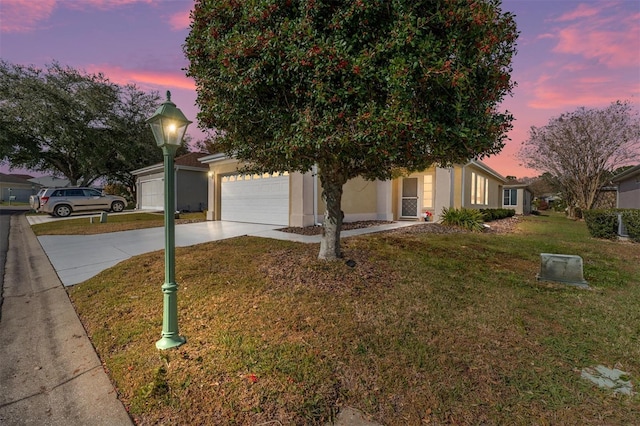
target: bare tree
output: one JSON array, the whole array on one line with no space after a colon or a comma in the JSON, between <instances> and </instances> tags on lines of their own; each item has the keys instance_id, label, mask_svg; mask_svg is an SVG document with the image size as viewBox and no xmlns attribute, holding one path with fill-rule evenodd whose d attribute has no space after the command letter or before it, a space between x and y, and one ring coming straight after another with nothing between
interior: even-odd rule
<instances>
[{"instance_id":1,"label":"bare tree","mask_svg":"<svg viewBox=\"0 0 640 426\"><path fill-rule=\"evenodd\" d=\"M640 161L640 123L631 105L627 102L618 101L603 109L589 109L582 107L571 113L566 113L551 119L547 125L539 128L531 127L529 139L523 143L518 155L526 166L549 173L559 185L569 209L569 216L574 217L576 207L585 210L592 208L599 190L607 181L612 171L621 166Z\"/></svg>"}]
</instances>

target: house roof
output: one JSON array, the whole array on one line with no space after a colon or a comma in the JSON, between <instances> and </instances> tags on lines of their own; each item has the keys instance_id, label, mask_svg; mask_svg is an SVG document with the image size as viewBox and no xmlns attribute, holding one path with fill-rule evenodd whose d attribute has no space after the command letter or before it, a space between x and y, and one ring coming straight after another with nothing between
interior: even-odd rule
<instances>
[{"instance_id":1,"label":"house roof","mask_svg":"<svg viewBox=\"0 0 640 426\"><path fill-rule=\"evenodd\" d=\"M33 177L33 176L25 174L21 174L11 173L10 176L17 177L26 180L32 179Z\"/></svg>"},{"instance_id":2,"label":"house roof","mask_svg":"<svg viewBox=\"0 0 640 426\"><path fill-rule=\"evenodd\" d=\"M465 166L473 165L479 168L492 175L503 183L507 183L507 179L499 173L492 169L484 163L482 161L476 160L470 160Z\"/></svg>"},{"instance_id":3,"label":"house roof","mask_svg":"<svg viewBox=\"0 0 640 426\"><path fill-rule=\"evenodd\" d=\"M484 163L478 160L472 160L463 166L473 165L488 173L492 175L503 183L507 182L507 179L499 173L492 169ZM208 154L201 157L199 161L205 164L208 164L226 160L232 158L223 153L216 153L214 154Z\"/></svg>"},{"instance_id":4,"label":"house roof","mask_svg":"<svg viewBox=\"0 0 640 426\"><path fill-rule=\"evenodd\" d=\"M26 175L20 175L6 174L0 173L0 182L7 184L6 183L12 184L10 183L17 184L29 185L32 183L23 177L21 177Z\"/></svg>"},{"instance_id":5,"label":"house roof","mask_svg":"<svg viewBox=\"0 0 640 426\"><path fill-rule=\"evenodd\" d=\"M59 178L52 176L43 176L41 177L37 177L28 179L29 182L46 187L65 187L70 185L70 181L65 178Z\"/></svg>"},{"instance_id":6,"label":"house roof","mask_svg":"<svg viewBox=\"0 0 640 426\"><path fill-rule=\"evenodd\" d=\"M197 160L200 158L206 156L209 154L198 152L192 152L175 158L174 162L174 166L176 169L193 170L200 170L204 171L208 170L208 166ZM153 165L131 171L131 175L137 175L162 171L164 166L164 163L158 163Z\"/></svg>"},{"instance_id":7,"label":"house roof","mask_svg":"<svg viewBox=\"0 0 640 426\"><path fill-rule=\"evenodd\" d=\"M503 186L504 189L519 189L521 188L529 190L529 185L527 184L522 183L520 184L508 184Z\"/></svg>"},{"instance_id":8,"label":"house roof","mask_svg":"<svg viewBox=\"0 0 640 426\"><path fill-rule=\"evenodd\" d=\"M186 154L176 158L174 163L177 165L194 167L207 169L208 167L204 165L198 160L203 157L209 154L198 152L192 152L187 154Z\"/></svg>"},{"instance_id":9,"label":"house roof","mask_svg":"<svg viewBox=\"0 0 640 426\"><path fill-rule=\"evenodd\" d=\"M640 174L640 165L636 165L638 166L633 167L622 172L615 176L610 180L613 182L619 182Z\"/></svg>"},{"instance_id":10,"label":"house roof","mask_svg":"<svg viewBox=\"0 0 640 426\"><path fill-rule=\"evenodd\" d=\"M216 153L214 154L209 154L204 156L199 159L199 161L205 164L213 163L219 161L227 159L228 159L232 158L223 153Z\"/></svg>"}]
</instances>

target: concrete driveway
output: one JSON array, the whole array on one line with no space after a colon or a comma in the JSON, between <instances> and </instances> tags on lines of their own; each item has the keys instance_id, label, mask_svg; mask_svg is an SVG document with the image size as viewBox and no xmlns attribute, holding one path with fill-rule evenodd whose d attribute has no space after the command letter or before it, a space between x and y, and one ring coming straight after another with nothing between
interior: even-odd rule
<instances>
[{"instance_id":1,"label":"concrete driveway","mask_svg":"<svg viewBox=\"0 0 640 426\"><path fill-rule=\"evenodd\" d=\"M164 249L164 227L82 236L47 235L37 237L64 286L71 286L82 282L130 257L158 250ZM321 236L311 236L277 231L284 226L222 221L208 221L175 226L175 239L177 248L246 235L285 240L304 243L318 243ZM394 223L342 232L341 236L346 237L376 232L413 225L418 222L394 222ZM67 220L48 216L28 216L29 223L33 224L56 220ZM88 218L92 215L84 215Z\"/></svg>"},{"instance_id":2,"label":"concrete driveway","mask_svg":"<svg viewBox=\"0 0 640 426\"><path fill-rule=\"evenodd\" d=\"M158 250L164 249L164 227L152 228L103 234L83 236L60 236L48 235L37 237L63 284L69 286L82 282L130 257ZM210 221L191 224L176 225L175 230L176 247L181 247L246 235L257 235L283 226L217 221Z\"/></svg>"}]
</instances>

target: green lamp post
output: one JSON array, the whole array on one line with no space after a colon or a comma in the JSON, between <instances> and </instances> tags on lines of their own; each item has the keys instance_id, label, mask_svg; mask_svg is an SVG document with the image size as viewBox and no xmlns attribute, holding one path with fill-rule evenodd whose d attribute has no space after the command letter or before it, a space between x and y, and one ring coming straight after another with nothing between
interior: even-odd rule
<instances>
[{"instance_id":1,"label":"green lamp post","mask_svg":"<svg viewBox=\"0 0 640 426\"><path fill-rule=\"evenodd\" d=\"M146 122L150 125L157 144L163 151L164 157L164 178L165 182L164 195L165 258L165 282L162 286L163 298L163 326L161 339L156 342L156 348L163 350L180 346L187 340L179 335L177 315L177 294L178 286L175 280L175 196L174 159L177 149L181 144L188 125L191 123L170 99L171 93L167 90L167 99Z\"/></svg>"}]
</instances>

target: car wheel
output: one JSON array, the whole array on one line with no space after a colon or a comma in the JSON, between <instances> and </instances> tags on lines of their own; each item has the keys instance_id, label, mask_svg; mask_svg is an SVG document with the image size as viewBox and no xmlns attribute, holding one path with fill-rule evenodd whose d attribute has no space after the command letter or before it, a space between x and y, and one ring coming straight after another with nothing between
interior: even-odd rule
<instances>
[{"instance_id":1,"label":"car wheel","mask_svg":"<svg viewBox=\"0 0 640 426\"><path fill-rule=\"evenodd\" d=\"M70 206L62 204L55 207L54 212L56 217L67 217L71 214L72 210Z\"/></svg>"},{"instance_id":2,"label":"car wheel","mask_svg":"<svg viewBox=\"0 0 640 426\"><path fill-rule=\"evenodd\" d=\"M119 201L114 201L111 206L111 210L114 212L121 212L123 211L125 206L123 202Z\"/></svg>"}]
</instances>

